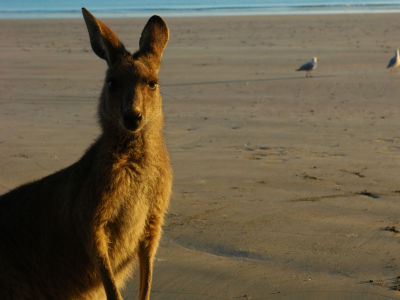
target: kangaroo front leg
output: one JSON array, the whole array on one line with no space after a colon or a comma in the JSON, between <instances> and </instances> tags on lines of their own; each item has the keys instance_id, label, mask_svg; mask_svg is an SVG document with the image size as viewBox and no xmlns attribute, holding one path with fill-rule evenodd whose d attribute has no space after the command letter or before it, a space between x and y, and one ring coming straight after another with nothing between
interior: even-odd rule
<instances>
[{"instance_id":1,"label":"kangaroo front leg","mask_svg":"<svg viewBox=\"0 0 400 300\"><path fill-rule=\"evenodd\" d=\"M96 230L93 250L93 254L95 259L95 263L98 271L101 277L106 294L108 300L123 300L121 295L117 287L115 279L112 270L111 264L109 259L108 250L107 243L108 245L108 239L103 228Z\"/></svg>"},{"instance_id":2,"label":"kangaroo front leg","mask_svg":"<svg viewBox=\"0 0 400 300\"><path fill-rule=\"evenodd\" d=\"M140 279L140 285L139 300L150 300L150 292L152 279L153 263L154 258L158 245L161 233L162 220L160 217L152 216L146 228L144 238L139 244L138 255L139 259Z\"/></svg>"}]
</instances>

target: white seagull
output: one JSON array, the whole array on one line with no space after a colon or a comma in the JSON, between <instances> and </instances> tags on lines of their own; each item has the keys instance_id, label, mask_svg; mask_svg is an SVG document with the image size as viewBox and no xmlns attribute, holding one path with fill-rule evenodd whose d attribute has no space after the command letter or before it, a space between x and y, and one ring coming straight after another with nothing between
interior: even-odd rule
<instances>
[{"instance_id":1,"label":"white seagull","mask_svg":"<svg viewBox=\"0 0 400 300\"><path fill-rule=\"evenodd\" d=\"M393 58L391 58L387 66L388 69L393 70L397 68L400 64L400 60L399 51L398 47L395 51L395 54Z\"/></svg>"},{"instance_id":2,"label":"white seagull","mask_svg":"<svg viewBox=\"0 0 400 300\"><path fill-rule=\"evenodd\" d=\"M317 57L313 57L312 60L304 64L295 71L306 71L306 75L305 76L306 78L311 77L311 71L314 70L317 66L318 65L317 62L318 61Z\"/></svg>"}]
</instances>

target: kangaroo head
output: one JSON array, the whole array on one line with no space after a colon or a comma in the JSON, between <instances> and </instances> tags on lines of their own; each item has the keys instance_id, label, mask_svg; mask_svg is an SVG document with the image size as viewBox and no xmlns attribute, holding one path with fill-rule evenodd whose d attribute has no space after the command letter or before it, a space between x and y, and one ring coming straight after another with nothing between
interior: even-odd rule
<instances>
[{"instance_id":1,"label":"kangaroo head","mask_svg":"<svg viewBox=\"0 0 400 300\"><path fill-rule=\"evenodd\" d=\"M108 67L104 84L99 108L100 120L103 126L119 129L129 132L138 132L153 120L162 117L161 98L158 80L158 74L160 67L162 53L168 41L169 31L165 22L159 16L154 16L149 19L142 32L139 43L139 50L133 54L129 53L113 31L84 8L82 8L83 16L88 30L93 51L101 58L106 60Z\"/></svg>"}]
</instances>

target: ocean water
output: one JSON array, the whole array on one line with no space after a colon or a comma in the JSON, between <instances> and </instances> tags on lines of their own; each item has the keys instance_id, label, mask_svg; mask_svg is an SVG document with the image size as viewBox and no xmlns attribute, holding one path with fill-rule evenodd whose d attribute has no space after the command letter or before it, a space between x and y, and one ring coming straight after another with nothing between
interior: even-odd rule
<instances>
[{"instance_id":1,"label":"ocean water","mask_svg":"<svg viewBox=\"0 0 400 300\"><path fill-rule=\"evenodd\" d=\"M302 14L324 14L347 13L367 13L400 12L400 0L336 0L332 1L316 0L222 0L140 0L85 0L0 0L0 19L37 18L81 18L80 8L84 6L100 17L146 17L153 14L158 14L171 17L200 16L243 15L279 15Z\"/></svg>"}]
</instances>

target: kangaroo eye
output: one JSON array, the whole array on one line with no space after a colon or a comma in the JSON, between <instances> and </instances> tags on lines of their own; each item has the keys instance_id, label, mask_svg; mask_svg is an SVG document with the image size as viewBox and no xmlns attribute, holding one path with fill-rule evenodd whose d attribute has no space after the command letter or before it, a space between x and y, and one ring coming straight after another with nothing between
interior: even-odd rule
<instances>
[{"instance_id":1,"label":"kangaroo eye","mask_svg":"<svg viewBox=\"0 0 400 300\"><path fill-rule=\"evenodd\" d=\"M106 82L106 83L110 90L111 89L115 89L115 88L117 85L115 80L113 79L108 79Z\"/></svg>"},{"instance_id":2,"label":"kangaroo eye","mask_svg":"<svg viewBox=\"0 0 400 300\"><path fill-rule=\"evenodd\" d=\"M150 81L148 84L149 88L153 90L155 90L157 88L158 84L158 82L156 81Z\"/></svg>"}]
</instances>

